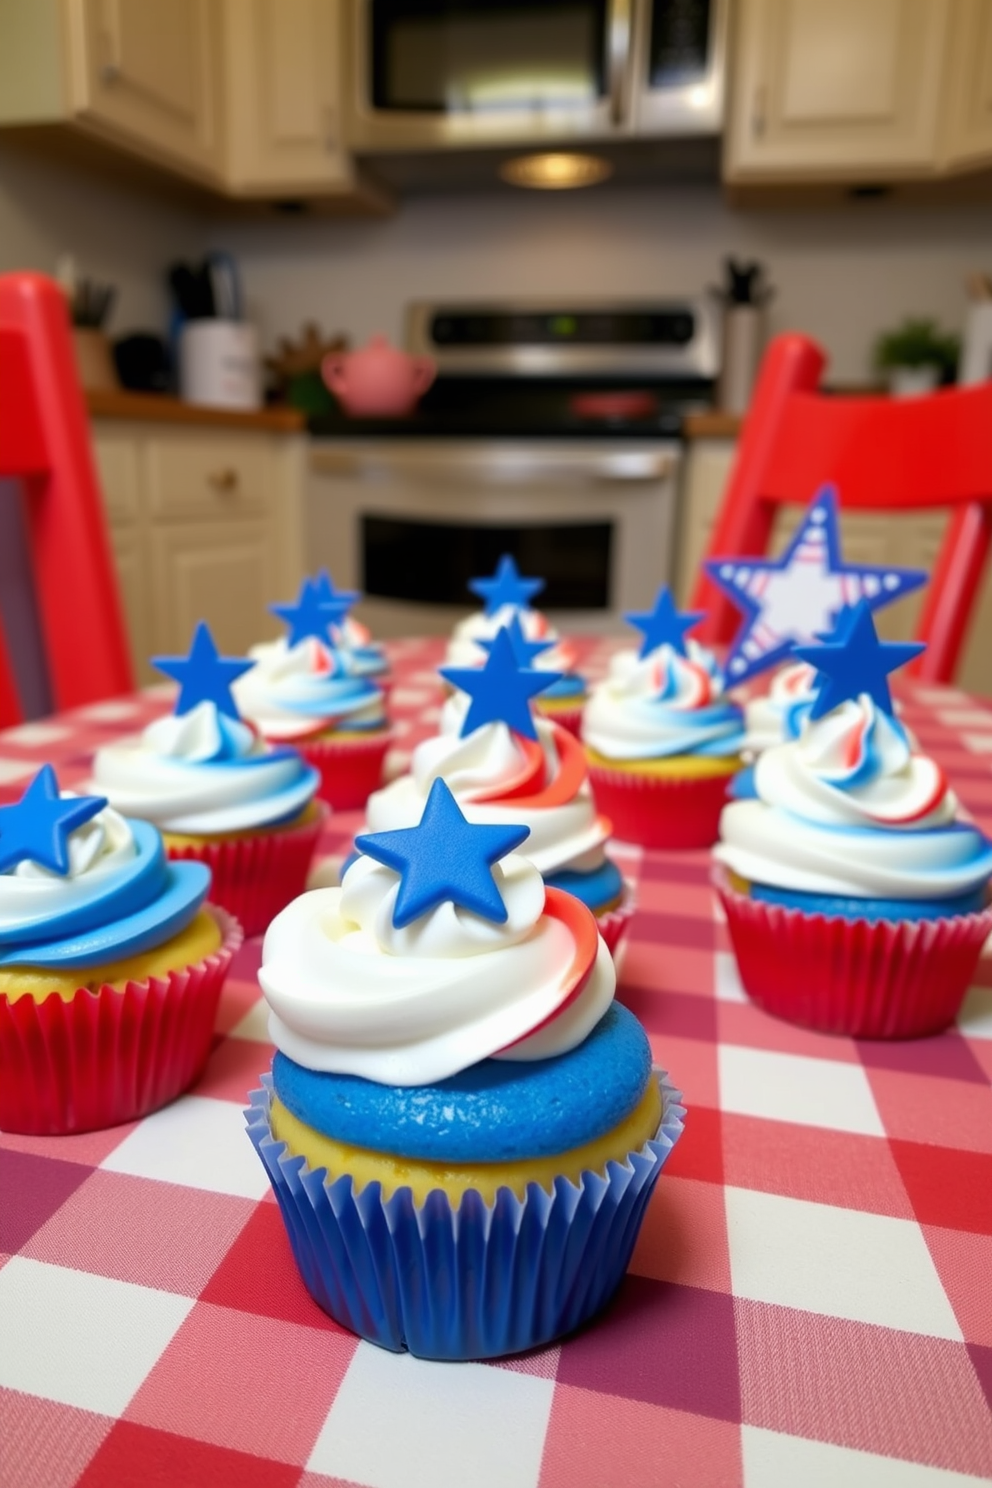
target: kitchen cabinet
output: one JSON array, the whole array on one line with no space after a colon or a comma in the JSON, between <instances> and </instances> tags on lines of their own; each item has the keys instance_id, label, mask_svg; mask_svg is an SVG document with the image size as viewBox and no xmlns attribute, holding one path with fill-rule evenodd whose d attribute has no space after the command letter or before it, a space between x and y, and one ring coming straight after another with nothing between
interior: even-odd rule
<instances>
[{"instance_id":1,"label":"kitchen cabinet","mask_svg":"<svg viewBox=\"0 0 992 1488\"><path fill-rule=\"evenodd\" d=\"M341 128L340 0L0 0L0 126L73 157L84 140L91 155L96 144L107 163L123 152L149 166L186 178L220 196L242 199L305 198L342 210L381 212L389 207L389 197L359 175L343 143Z\"/></svg>"},{"instance_id":2,"label":"kitchen cabinet","mask_svg":"<svg viewBox=\"0 0 992 1488\"><path fill-rule=\"evenodd\" d=\"M943 164L950 170L976 169L992 165L992 9L987 0L956 0L951 21L948 52L946 103L942 144Z\"/></svg>"},{"instance_id":3,"label":"kitchen cabinet","mask_svg":"<svg viewBox=\"0 0 992 1488\"><path fill-rule=\"evenodd\" d=\"M680 608L688 608L695 579L708 544L734 459L737 444L732 439L695 439L688 444L680 500L676 596ZM947 513L940 511L899 515L841 512L840 524L844 557L854 562L919 568L931 573L946 530ZM992 656L986 639L992 631L992 569L990 565L978 601L957 679L958 686L982 696L992 696ZM913 638L925 592L922 588L877 613L878 630L884 639L900 641ZM802 508L789 506L778 509L769 551L777 555L783 551L802 517Z\"/></svg>"},{"instance_id":4,"label":"kitchen cabinet","mask_svg":"<svg viewBox=\"0 0 992 1488\"><path fill-rule=\"evenodd\" d=\"M267 605L296 593L304 571L302 508L306 442L302 434L279 434L256 428L204 427L99 418L93 421L94 445L136 673L142 683L161 679L149 665L149 655L184 653L198 619L208 620L219 646L229 654L243 654L248 646L280 630Z\"/></svg>"},{"instance_id":5,"label":"kitchen cabinet","mask_svg":"<svg viewBox=\"0 0 992 1488\"><path fill-rule=\"evenodd\" d=\"M226 0L225 17L226 50L225 71L228 134L228 188L239 194L321 195L354 185L353 165L343 146L341 126L340 25L339 0Z\"/></svg>"},{"instance_id":6,"label":"kitchen cabinet","mask_svg":"<svg viewBox=\"0 0 992 1488\"><path fill-rule=\"evenodd\" d=\"M955 83L945 76L945 56L953 5L923 0L741 0L736 14L736 47L724 159L724 176L730 182L843 180L868 182L936 173L940 164L940 115L943 91Z\"/></svg>"}]
</instances>

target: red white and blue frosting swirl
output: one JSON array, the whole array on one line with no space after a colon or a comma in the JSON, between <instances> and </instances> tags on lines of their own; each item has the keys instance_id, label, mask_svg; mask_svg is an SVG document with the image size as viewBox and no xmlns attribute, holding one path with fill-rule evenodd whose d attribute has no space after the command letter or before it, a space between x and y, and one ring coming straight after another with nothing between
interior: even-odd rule
<instances>
[{"instance_id":1,"label":"red white and blue frosting swirl","mask_svg":"<svg viewBox=\"0 0 992 1488\"><path fill-rule=\"evenodd\" d=\"M386 723L382 690L361 666L354 652L329 645L312 635L290 646L285 638L253 647L248 653L255 665L232 686L239 713L254 724L266 739L289 743L335 727L357 732L381 729Z\"/></svg>"},{"instance_id":2,"label":"red white and blue frosting swirl","mask_svg":"<svg viewBox=\"0 0 992 1488\"><path fill-rule=\"evenodd\" d=\"M617 760L638 760L690 755L724 758L738 754L744 742L741 709L723 695L721 674L712 654L689 639L684 657L670 644L661 645L642 657L632 650L621 651L613 658L607 678L593 690L583 714L582 739L602 756Z\"/></svg>"}]
</instances>

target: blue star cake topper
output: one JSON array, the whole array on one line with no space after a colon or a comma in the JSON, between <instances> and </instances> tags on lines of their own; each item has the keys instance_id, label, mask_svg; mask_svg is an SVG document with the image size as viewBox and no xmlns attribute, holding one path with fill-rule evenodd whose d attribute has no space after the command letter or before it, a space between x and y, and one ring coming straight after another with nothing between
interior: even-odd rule
<instances>
[{"instance_id":1,"label":"blue star cake topper","mask_svg":"<svg viewBox=\"0 0 992 1488\"><path fill-rule=\"evenodd\" d=\"M478 577L468 581L468 588L484 600L484 613L488 616L495 615L503 607L508 605L520 609L528 609L531 599L545 587L544 580L536 577L525 578L520 575L514 557L505 553L499 560L495 574L489 578Z\"/></svg>"},{"instance_id":2,"label":"blue star cake topper","mask_svg":"<svg viewBox=\"0 0 992 1488\"><path fill-rule=\"evenodd\" d=\"M488 722L502 722L519 734L533 740L537 740L537 731L529 706L529 699L561 679L562 673L521 667L516 659L511 638L506 628L501 628L494 639L487 658L480 668L439 668L440 675L472 699L461 729L462 738Z\"/></svg>"},{"instance_id":3,"label":"blue star cake topper","mask_svg":"<svg viewBox=\"0 0 992 1488\"><path fill-rule=\"evenodd\" d=\"M519 613L515 611L509 623L500 628L508 632L515 658L519 667L529 669L533 660L543 652L551 648L555 643L550 640L541 640L531 641L527 639L520 622ZM494 638L480 639L475 643L488 654L493 648Z\"/></svg>"},{"instance_id":4,"label":"blue star cake topper","mask_svg":"<svg viewBox=\"0 0 992 1488\"><path fill-rule=\"evenodd\" d=\"M685 633L699 623L704 617L704 612L677 612L668 586L664 585L659 589L652 612L625 612L624 618L629 624L643 633L643 639L638 658L643 659L662 645L668 644L681 656L686 657Z\"/></svg>"},{"instance_id":5,"label":"blue star cake topper","mask_svg":"<svg viewBox=\"0 0 992 1488\"><path fill-rule=\"evenodd\" d=\"M851 612L843 613L833 637L816 645L795 647L794 655L817 668L817 692L809 716L814 722L845 701L867 694L882 711L892 716L893 708L887 676L926 649L922 643L888 643L879 641L868 602L861 599Z\"/></svg>"},{"instance_id":6,"label":"blue star cake topper","mask_svg":"<svg viewBox=\"0 0 992 1488\"><path fill-rule=\"evenodd\" d=\"M295 604L279 603L270 605L269 609L287 625L289 632L287 643L290 648L311 637L330 645L330 627L342 623L351 605L351 600L343 594L329 599L322 598L319 580L303 579Z\"/></svg>"},{"instance_id":7,"label":"blue star cake topper","mask_svg":"<svg viewBox=\"0 0 992 1488\"><path fill-rule=\"evenodd\" d=\"M725 672L728 682L737 685L788 656L795 644L810 644L818 633L829 631L839 610L863 600L874 611L926 583L927 575L921 570L845 563L841 557L836 488L826 484L816 495L781 559L731 557L709 560L704 566L711 579L728 595L744 616L727 658Z\"/></svg>"},{"instance_id":8,"label":"blue star cake topper","mask_svg":"<svg viewBox=\"0 0 992 1488\"><path fill-rule=\"evenodd\" d=\"M231 684L254 666L253 661L221 657L206 622L199 621L189 654L185 657L152 657L152 665L180 684L180 693L175 706L175 716L181 716L205 701L214 703L219 712L237 720L240 716L231 692Z\"/></svg>"},{"instance_id":9,"label":"blue star cake topper","mask_svg":"<svg viewBox=\"0 0 992 1488\"><path fill-rule=\"evenodd\" d=\"M479 825L468 823L447 784L439 777L434 781L418 826L357 836L355 846L358 851L399 873L401 880L393 912L393 924L399 930L446 901L496 923L506 923L507 910L492 873L493 864L524 842L530 830L525 824Z\"/></svg>"},{"instance_id":10,"label":"blue star cake topper","mask_svg":"<svg viewBox=\"0 0 992 1488\"><path fill-rule=\"evenodd\" d=\"M0 872L6 872L24 861L30 861L61 875L67 874L70 867L68 839L73 831L91 819L108 804L106 798L85 796L62 799L52 765L44 765L33 779L17 803L0 806Z\"/></svg>"},{"instance_id":11,"label":"blue star cake topper","mask_svg":"<svg viewBox=\"0 0 992 1488\"><path fill-rule=\"evenodd\" d=\"M335 587L332 577L327 568L321 568L312 582L316 588L320 602L325 605L340 602L344 602L349 610L362 596L358 591L340 590Z\"/></svg>"}]
</instances>

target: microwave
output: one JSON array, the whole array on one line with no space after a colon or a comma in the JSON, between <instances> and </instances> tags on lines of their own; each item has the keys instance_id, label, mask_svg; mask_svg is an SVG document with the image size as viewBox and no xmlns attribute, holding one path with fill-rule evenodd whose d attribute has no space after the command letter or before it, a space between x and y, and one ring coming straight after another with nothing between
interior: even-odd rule
<instances>
[{"instance_id":1,"label":"microwave","mask_svg":"<svg viewBox=\"0 0 992 1488\"><path fill-rule=\"evenodd\" d=\"M345 51L347 130L350 147L360 154L647 137L716 135L722 125L729 0L348 0Z\"/></svg>"}]
</instances>

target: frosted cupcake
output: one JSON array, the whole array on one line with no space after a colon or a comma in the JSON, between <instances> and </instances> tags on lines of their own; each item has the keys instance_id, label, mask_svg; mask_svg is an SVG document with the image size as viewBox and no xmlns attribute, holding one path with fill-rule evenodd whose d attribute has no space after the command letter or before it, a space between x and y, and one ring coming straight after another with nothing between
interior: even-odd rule
<instances>
[{"instance_id":1,"label":"frosted cupcake","mask_svg":"<svg viewBox=\"0 0 992 1488\"><path fill-rule=\"evenodd\" d=\"M581 731L596 805L611 818L616 837L652 848L702 848L714 842L729 783L740 767L744 735L741 709L724 696L720 672L712 655L683 635L701 616L677 615L667 589L662 589L651 614L626 616L645 633L641 651L621 651L614 656L607 677L592 692L583 714Z\"/></svg>"},{"instance_id":2,"label":"frosted cupcake","mask_svg":"<svg viewBox=\"0 0 992 1488\"><path fill-rule=\"evenodd\" d=\"M321 777L292 747L269 747L239 716L230 691L231 683L252 664L220 658L206 625L199 624L189 658L157 658L155 665L182 683L175 713L149 724L140 737L102 748L94 758L94 780L115 809L153 823L161 831L170 859L197 859L211 866L214 899L237 916L248 935L260 933L278 910L303 890L310 861L329 808L315 798Z\"/></svg>"},{"instance_id":3,"label":"frosted cupcake","mask_svg":"<svg viewBox=\"0 0 992 1488\"><path fill-rule=\"evenodd\" d=\"M775 745L798 737L802 723L809 714L815 697L815 668L806 662L793 662L775 671L768 693L748 700L744 707L745 733L744 749L747 754L756 755Z\"/></svg>"},{"instance_id":4,"label":"frosted cupcake","mask_svg":"<svg viewBox=\"0 0 992 1488\"><path fill-rule=\"evenodd\" d=\"M441 674L459 690L443 706L438 735L422 742L414 751L409 772L369 798L366 819L371 831L390 830L418 823L435 780L446 781L470 821L491 824L522 821L529 827L528 856L550 886L572 893L591 909L611 950L615 950L633 911L633 894L605 850L612 824L596 810L580 744L567 730L531 714L526 702L547 679L545 674L518 666L506 633L502 631L481 668L443 669Z\"/></svg>"},{"instance_id":5,"label":"frosted cupcake","mask_svg":"<svg viewBox=\"0 0 992 1488\"><path fill-rule=\"evenodd\" d=\"M838 642L800 649L801 658L818 665L817 698L796 739L763 752L754 769L754 798L733 802L723 813L715 859L721 866L718 880L744 988L763 1008L820 1030L869 1037L907 1037L939 1031L955 1018L992 922L988 904L992 846L976 827L960 819L957 801L935 762L914 752L905 729L894 716L885 675L922 647L879 644L867 606L859 606L851 633Z\"/></svg>"},{"instance_id":6,"label":"frosted cupcake","mask_svg":"<svg viewBox=\"0 0 992 1488\"><path fill-rule=\"evenodd\" d=\"M514 638L520 664L557 675L534 701L536 710L576 734L587 695L584 679L576 672L577 652L574 646L561 638L542 613L530 607L530 599L544 588L544 579L521 577L512 556L502 555L494 576L469 580L469 588L484 600L484 611L467 617L456 624L447 649L444 665L462 668L481 665L491 643L500 629L517 627Z\"/></svg>"},{"instance_id":7,"label":"frosted cupcake","mask_svg":"<svg viewBox=\"0 0 992 1488\"><path fill-rule=\"evenodd\" d=\"M248 653L252 668L234 682L232 692L239 711L270 744L291 745L320 772L319 796L337 810L354 809L364 805L370 792L381 783L383 764L391 736L387 725L383 691L371 676L357 672L354 652L331 644L329 610L336 608L319 600L313 585L305 580L297 605L276 605L272 607L289 625L289 636L253 647Z\"/></svg>"},{"instance_id":8,"label":"frosted cupcake","mask_svg":"<svg viewBox=\"0 0 992 1488\"><path fill-rule=\"evenodd\" d=\"M436 782L418 827L364 837L340 888L306 894L280 915L266 936L259 979L270 1008L270 1033L277 1050L270 1076L251 1102L249 1132L270 1176L302 1276L314 1299L340 1323L381 1346L433 1358L473 1359L518 1352L573 1330L606 1304L624 1274L650 1193L683 1122L677 1094L652 1071L648 1040L633 1015L613 1002L615 972L590 913L573 897L546 889L535 867L513 851L527 836L526 826L470 826L442 781Z\"/></svg>"},{"instance_id":9,"label":"frosted cupcake","mask_svg":"<svg viewBox=\"0 0 992 1488\"><path fill-rule=\"evenodd\" d=\"M0 1129L50 1135L94 1129L132 1120L168 1103L192 1083L208 1058L221 986L242 932L231 916L204 903L210 884L209 870L199 863L169 863L154 827L122 817L101 798L59 793L53 770L46 765L15 805L0 806Z\"/></svg>"}]
</instances>

